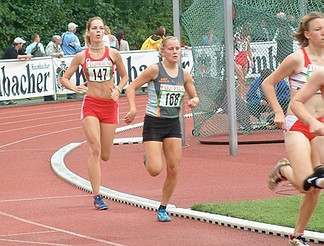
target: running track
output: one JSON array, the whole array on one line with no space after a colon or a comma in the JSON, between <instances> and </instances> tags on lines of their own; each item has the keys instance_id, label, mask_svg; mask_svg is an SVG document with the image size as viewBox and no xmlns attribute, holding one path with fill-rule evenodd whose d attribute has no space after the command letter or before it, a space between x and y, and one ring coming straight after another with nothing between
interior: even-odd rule
<instances>
[{"instance_id":1,"label":"running track","mask_svg":"<svg viewBox=\"0 0 324 246\"><path fill-rule=\"evenodd\" d=\"M166 245L287 245L287 239L282 237L247 231L173 216L172 223L156 223L155 212L108 200L110 209L106 211L97 211L92 207L92 195L77 188L58 178L51 169L50 158L56 151L70 143L85 142L79 119L81 100L74 101L5 108L0 108L0 188L0 245L125 245L129 246ZM266 175L276 160L284 154L283 144L257 145L239 145L239 156L230 156L228 145L203 145L196 139L191 136L192 124L191 119L186 120L186 146L183 150L183 157L181 171L177 188L170 202L180 208L187 208L196 203L247 200L275 197L279 196L267 190L265 183ZM110 161L102 165L103 180L102 186L126 193L158 201L165 173L155 178L150 177L142 165L143 150L141 144L114 146L113 154ZM86 164L87 152L86 143L79 148L70 153L65 159L66 166L73 172L82 177L87 178ZM143 95L136 98L140 109L136 122L141 122L147 96ZM141 129L119 133L116 137L139 137ZM127 110L126 97L120 97L120 118L123 118ZM118 127L126 126L122 121Z\"/></svg>"}]
</instances>

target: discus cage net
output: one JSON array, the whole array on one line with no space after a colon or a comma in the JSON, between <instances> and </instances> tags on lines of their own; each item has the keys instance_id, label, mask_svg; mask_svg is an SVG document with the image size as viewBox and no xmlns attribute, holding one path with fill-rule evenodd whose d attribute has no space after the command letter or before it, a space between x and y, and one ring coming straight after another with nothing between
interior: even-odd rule
<instances>
[{"instance_id":1,"label":"discus cage net","mask_svg":"<svg viewBox=\"0 0 324 246\"><path fill-rule=\"evenodd\" d=\"M252 134L257 131L265 132L278 130L273 123L274 114L269 106L264 105L265 97L260 85L266 75L275 70L285 57L300 47L294 39L292 34L297 28L303 16L312 11L324 12L324 5L321 1L309 0L282 0L278 1L272 0L232 0L235 10L233 14L233 37L235 77L235 94L237 127L238 133ZM193 63L192 74L200 101L199 107L193 109L193 118L194 124L193 135L199 138L229 133L228 119L226 65L225 52L226 47L225 43L224 4L223 0L195 0L191 6L181 15L180 21L187 33L192 47ZM276 86L276 95L284 111L287 109L290 99L289 90L286 79ZM245 60L251 46L252 59Z\"/></svg>"}]
</instances>

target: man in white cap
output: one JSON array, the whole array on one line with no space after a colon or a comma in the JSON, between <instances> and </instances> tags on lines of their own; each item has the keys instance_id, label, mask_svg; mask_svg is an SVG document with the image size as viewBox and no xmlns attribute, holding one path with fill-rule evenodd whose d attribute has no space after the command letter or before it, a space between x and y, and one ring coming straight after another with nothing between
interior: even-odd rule
<instances>
[{"instance_id":1,"label":"man in white cap","mask_svg":"<svg viewBox=\"0 0 324 246\"><path fill-rule=\"evenodd\" d=\"M61 46L62 50L65 55L74 55L78 53L79 52L84 50L84 47L81 47L79 39L75 34L76 30L77 27L79 26L72 22L68 24L68 31L62 34L61 39L62 41ZM73 94L69 94L67 95L67 99L74 99L78 96L74 93Z\"/></svg>"},{"instance_id":2,"label":"man in white cap","mask_svg":"<svg viewBox=\"0 0 324 246\"><path fill-rule=\"evenodd\" d=\"M13 45L10 45L5 51L2 56L2 59L29 59L33 57L32 55L29 55L24 52L22 48L23 48L23 44L27 42L26 41L19 37L15 37ZM12 105L17 104L17 102L9 100L5 100L0 102L0 105Z\"/></svg>"},{"instance_id":3,"label":"man in white cap","mask_svg":"<svg viewBox=\"0 0 324 246\"><path fill-rule=\"evenodd\" d=\"M34 57L31 55L27 55L23 50L23 44L27 42L26 41L19 37L16 37L14 40L14 44L9 46L5 51L2 56L2 59L28 59Z\"/></svg>"},{"instance_id":4,"label":"man in white cap","mask_svg":"<svg viewBox=\"0 0 324 246\"><path fill-rule=\"evenodd\" d=\"M84 50L84 47L81 47L79 39L75 34L76 30L77 27L79 26L72 22L68 24L68 31L64 33L63 33L61 37L62 41L61 47L65 55L74 55L78 53L79 52Z\"/></svg>"}]
</instances>

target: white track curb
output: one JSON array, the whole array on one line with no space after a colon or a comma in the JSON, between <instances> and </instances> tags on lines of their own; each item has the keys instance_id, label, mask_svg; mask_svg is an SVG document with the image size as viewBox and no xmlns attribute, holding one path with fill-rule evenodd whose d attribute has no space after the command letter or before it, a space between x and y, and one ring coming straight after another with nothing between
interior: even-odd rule
<instances>
[{"instance_id":1,"label":"white track curb","mask_svg":"<svg viewBox=\"0 0 324 246\"><path fill-rule=\"evenodd\" d=\"M256 222L235 218L195 211L190 209L178 208L174 205L168 205L167 211L170 215L178 217L200 221L240 229L266 234L286 237L293 232L293 228L286 227ZM65 156L75 149L81 146L83 143L72 143L63 147L53 154L51 158L51 162L52 168L56 175L64 180L80 189L91 193L91 186L89 181L75 174L68 169L65 164L64 161ZM160 202L112 190L101 186L100 193L106 198L118 202L146 209L151 210L155 210L159 207ZM303 236L311 242L318 243L324 243L324 233L321 233L309 231L305 231ZM137 137L135 138L118 138L114 140L114 145L131 144L137 144L142 142L142 137ZM134 125L117 129L117 132L121 132L134 128ZM135 127L140 127L143 125L138 123Z\"/></svg>"}]
</instances>

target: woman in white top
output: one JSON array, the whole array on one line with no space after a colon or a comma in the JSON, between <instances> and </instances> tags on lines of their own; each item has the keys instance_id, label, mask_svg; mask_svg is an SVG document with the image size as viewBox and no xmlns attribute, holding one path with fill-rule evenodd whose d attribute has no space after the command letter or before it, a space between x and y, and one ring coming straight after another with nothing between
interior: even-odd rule
<instances>
[{"instance_id":1,"label":"woman in white top","mask_svg":"<svg viewBox=\"0 0 324 246\"><path fill-rule=\"evenodd\" d=\"M104 27L105 33L103 37L103 41L106 46L117 49L118 51L119 49L119 45L117 41L117 39L113 34L112 36L111 31L109 27L107 26Z\"/></svg>"}]
</instances>

